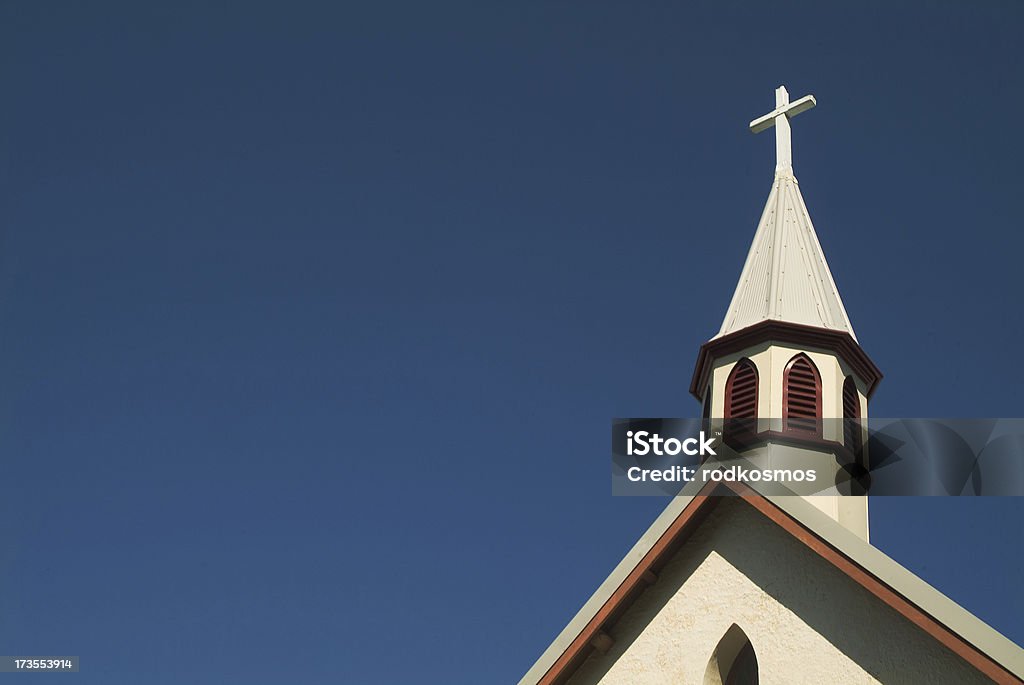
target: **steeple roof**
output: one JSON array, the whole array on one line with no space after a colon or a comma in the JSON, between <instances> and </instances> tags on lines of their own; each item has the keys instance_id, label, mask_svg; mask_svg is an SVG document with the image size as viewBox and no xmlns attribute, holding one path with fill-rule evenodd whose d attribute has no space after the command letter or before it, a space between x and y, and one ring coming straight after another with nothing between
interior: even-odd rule
<instances>
[{"instance_id":1,"label":"steeple roof","mask_svg":"<svg viewBox=\"0 0 1024 685\"><path fill-rule=\"evenodd\" d=\"M765 320L778 320L845 332L856 338L808 213L796 179L791 175L776 176L733 297L717 338Z\"/></svg>"},{"instance_id":2,"label":"steeple roof","mask_svg":"<svg viewBox=\"0 0 1024 685\"><path fill-rule=\"evenodd\" d=\"M778 162L775 179L734 294L717 338L767 320L783 321L848 333L857 340L822 250L792 169L789 118L814 106L814 96L806 96L791 104L784 86L776 90L777 106L774 111L752 122L750 126L755 133L773 126L776 128Z\"/></svg>"}]
</instances>

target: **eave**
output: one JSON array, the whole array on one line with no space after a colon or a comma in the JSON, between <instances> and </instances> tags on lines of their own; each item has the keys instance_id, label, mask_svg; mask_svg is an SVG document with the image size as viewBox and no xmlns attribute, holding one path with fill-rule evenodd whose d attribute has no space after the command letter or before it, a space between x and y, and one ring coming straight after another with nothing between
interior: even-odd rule
<instances>
[{"instance_id":1,"label":"eave","mask_svg":"<svg viewBox=\"0 0 1024 685\"><path fill-rule=\"evenodd\" d=\"M679 495L523 678L519 685L564 685L594 651L603 652L609 648L615 624L650 584L657 582L659 570L671 559L725 496L739 496L755 510L963 660L996 683L1024 684L1024 651L868 543L864 542L798 497L768 497L745 485L709 483L692 495Z\"/></svg>"},{"instance_id":2,"label":"eave","mask_svg":"<svg viewBox=\"0 0 1024 685\"><path fill-rule=\"evenodd\" d=\"M690 393L700 401L703 396L702 390L706 387L715 359L742 351L757 344L769 341L830 350L838 354L867 386L867 397L871 396L884 375L849 333L782 321L766 320L729 334L710 340L701 346L690 386Z\"/></svg>"}]
</instances>

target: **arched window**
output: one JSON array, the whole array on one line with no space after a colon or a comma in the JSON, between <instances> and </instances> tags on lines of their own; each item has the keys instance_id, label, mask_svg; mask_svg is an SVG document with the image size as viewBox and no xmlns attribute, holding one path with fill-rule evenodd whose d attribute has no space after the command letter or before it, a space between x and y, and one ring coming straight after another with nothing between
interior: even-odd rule
<instances>
[{"instance_id":1,"label":"arched window","mask_svg":"<svg viewBox=\"0 0 1024 685\"><path fill-rule=\"evenodd\" d=\"M862 444L862 430L859 421L861 417L860 406L860 399L856 384L852 376L847 376L844 381L842 393L844 443L849 450L859 457Z\"/></svg>"},{"instance_id":2,"label":"arched window","mask_svg":"<svg viewBox=\"0 0 1024 685\"><path fill-rule=\"evenodd\" d=\"M802 353L795 356L785 368L783 383L783 407L784 431L799 434L821 436L821 383L818 371L807 355Z\"/></svg>"},{"instance_id":3,"label":"arched window","mask_svg":"<svg viewBox=\"0 0 1024 685\"><path fill-rule=\"evenodd\" d=\"M733 624L719 642L714 651L705 672L704 685L758 685L759 680L757 659L752 644L744 633L737 625Z\"/></svg>"}]
</instances>

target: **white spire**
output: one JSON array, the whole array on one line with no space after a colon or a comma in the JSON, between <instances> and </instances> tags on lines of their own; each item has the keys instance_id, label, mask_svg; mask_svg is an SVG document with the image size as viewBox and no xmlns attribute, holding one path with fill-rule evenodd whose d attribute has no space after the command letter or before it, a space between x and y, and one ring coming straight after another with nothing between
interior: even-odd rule
<instances>
[{"instance_id":1,"label":"white spire","mask_svg":"<svg viewBox=\"0 0 1024 685\"><path fill-rule=\"evenodd\" d=\"M750 123L751 132L756 133L775 125L778 160L775 179L730 305L717 338L766 320L783 321L845 332L856 338L813 227L792 168L789 118L814 106L817 102L809 95L789 104L787 89L779 87L776 92L777 107L774 111Z\"/></svg>"}]
</instances>

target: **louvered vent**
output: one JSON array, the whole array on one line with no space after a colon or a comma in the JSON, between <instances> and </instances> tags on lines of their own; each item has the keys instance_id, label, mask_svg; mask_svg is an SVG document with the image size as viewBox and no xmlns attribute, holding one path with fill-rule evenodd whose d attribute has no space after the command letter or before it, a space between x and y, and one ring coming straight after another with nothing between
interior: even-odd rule
<instances>
[{"instance_id":1,"label":"louvered vent","mask_svg":"<svg viewBox=\"0 0 1024 685\"><path fill-rule=\"evenodd\" d=\"M844 425L844 443L854 454L858 454L861 449L862 438L861 427L857 421L860 417L860 405L858 392L852 376L847 376L844 382L842 396Z\"/></svg>"},{"instance_id":2,"label":"louvered vent","mask_svg":"<svg viewBox=\"0 0 1024 685\"><path fill-rule=\"evenodd\" d=\"M734 447L746 440L753 438L756 433L757 426L758 377L755 365L748 359L741 359L734 367L727 380L725 398L725 436Z\"/></svg>"},{"instance_id":3,"label":"louvered vent","mask_svg":"<svg viewBox=\"0 0 1024 685\"><path fill-rule=\"evenodd\" d=\"M757 419L757 407L758 379L756 370L752 362L743 358L734 368L728 380L726 392L726 418L733 419Z\"/></svg>"},{"instance_id":4,"label":"louvered vent","mask_svg":"<svg viewBox=\"0 0 1024 685\"><path fill-rule=\"evenodd\" d=\"M784 408L785 430L798 433L820 435L820 417L821 413L820 394L820 381L816 368L805 355L799 355L790 362L786 370L784 382Z\"/></svg>"}]
</instances>

